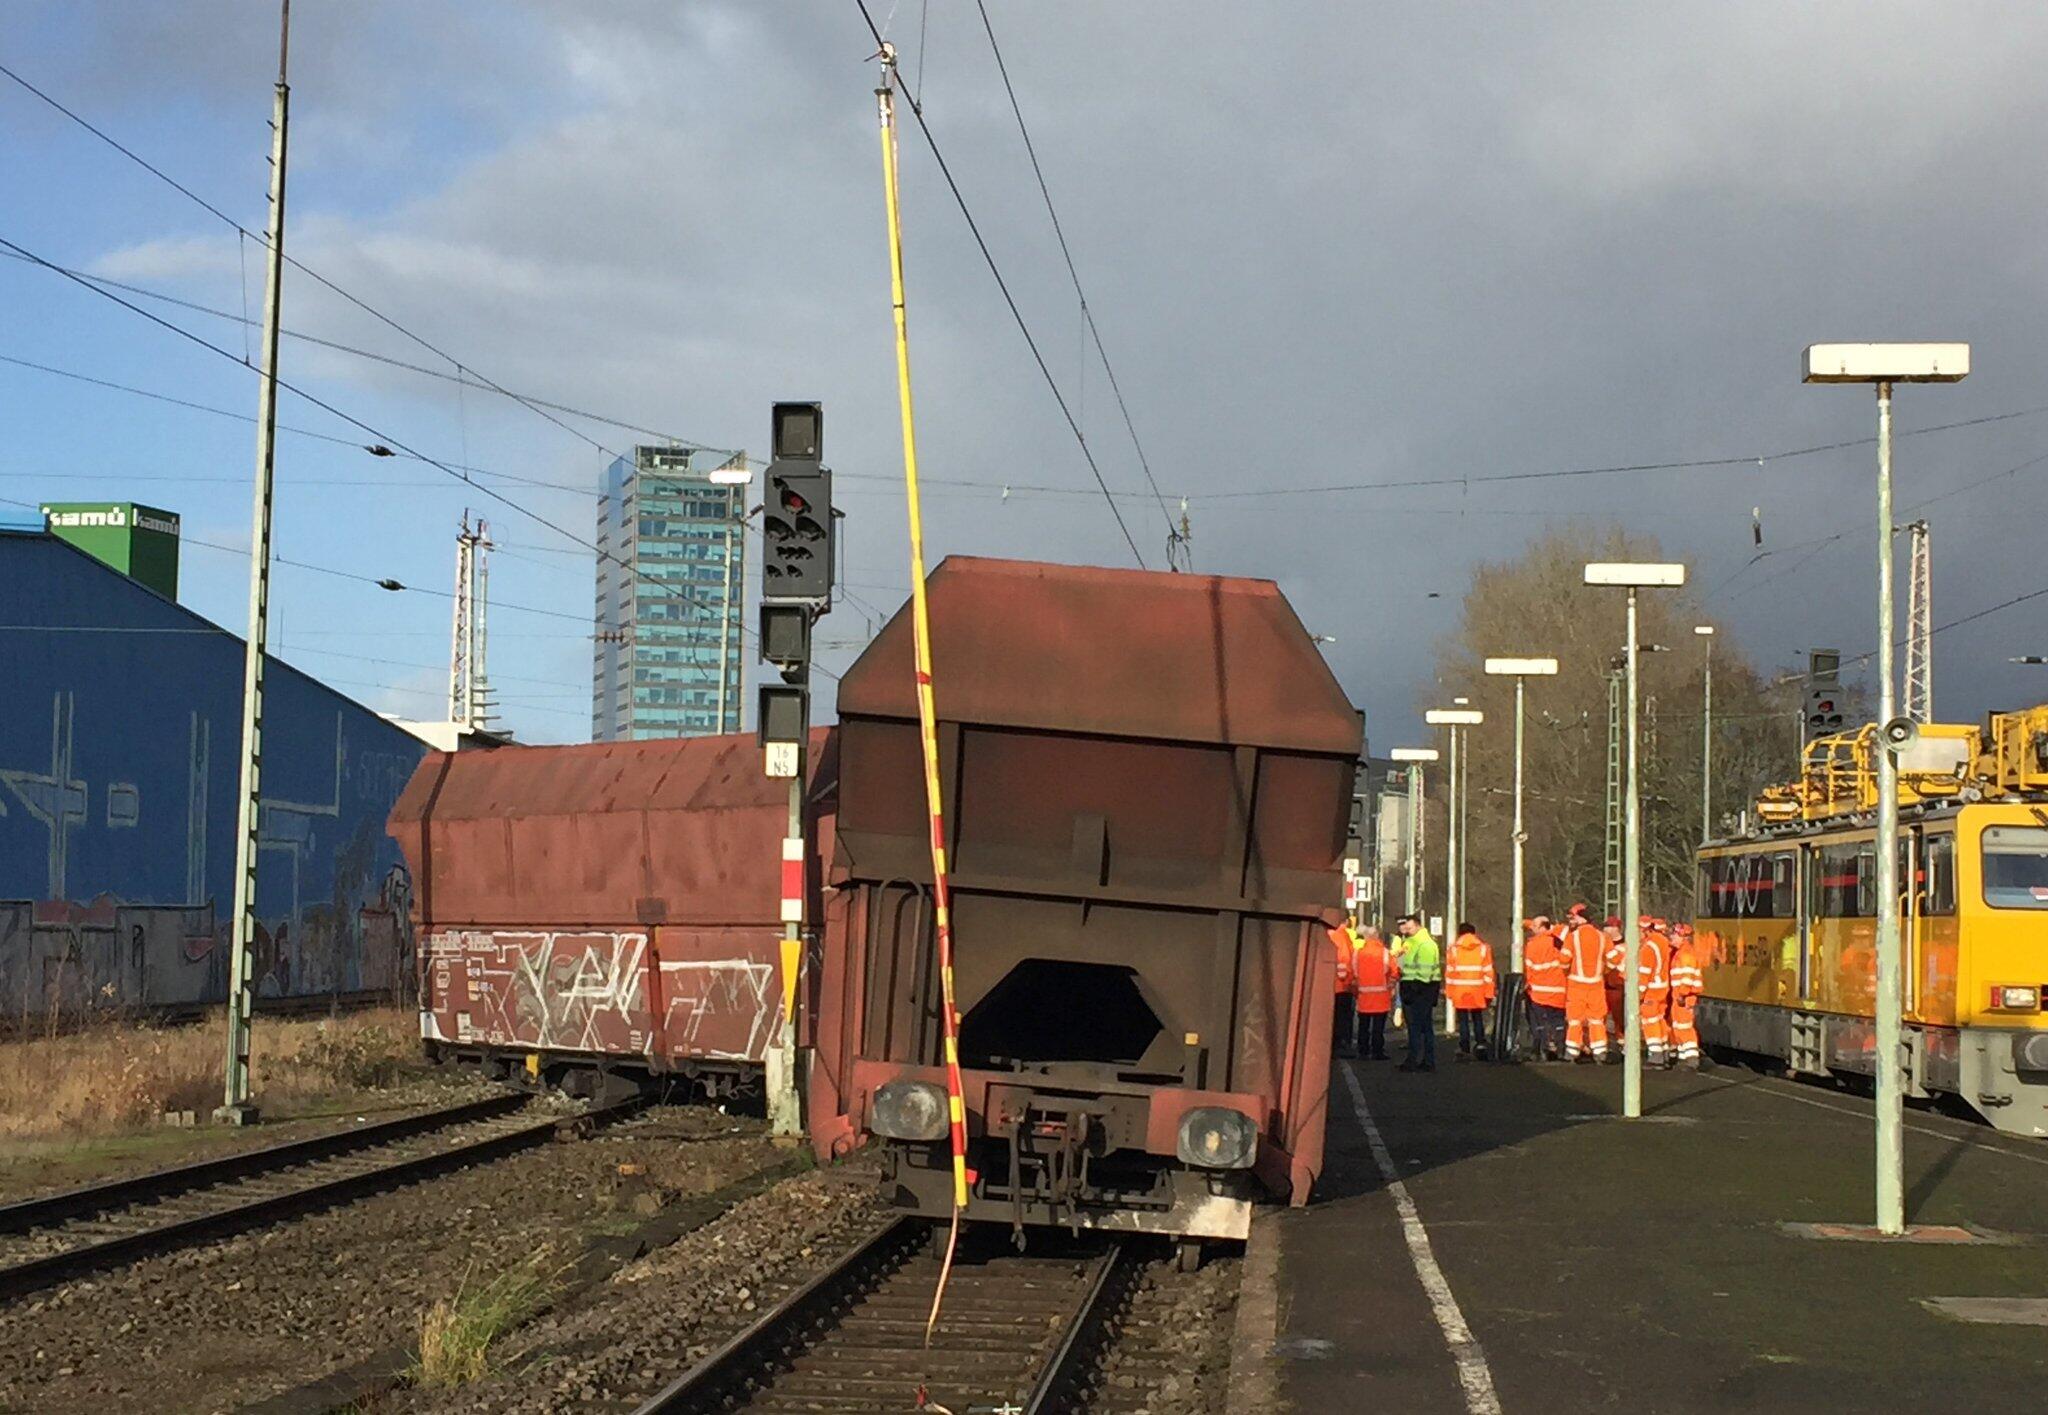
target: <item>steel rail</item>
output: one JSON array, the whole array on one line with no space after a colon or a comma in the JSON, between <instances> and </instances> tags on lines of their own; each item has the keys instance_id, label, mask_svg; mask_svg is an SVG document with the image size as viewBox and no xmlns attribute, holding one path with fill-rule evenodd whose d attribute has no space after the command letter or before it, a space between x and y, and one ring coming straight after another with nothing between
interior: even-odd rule
<instances>
[{"instance_id":1,"label":"steel rail","mask_svg":"<svg viewBox=\"0 0 2048 1415\"><path fill-rule=\"evenodd\" d=\"M855 1313L894 1270L915 1253L926 1231L925 1222L904 1216L876 1228L827 1269L815 1275L636 1408L633 1415L696 1415L743 1407L757 1395L773 1403L776 1374L805 1356L831 1353L834 1326ZM1076 1408L1090 1361L1126 1280L1135 1269L1128 1244L1117 1242L1093 1261L1076 1295L1062 1314L1059 1334L1019 1410L1024 1415L1044 1415ZM1029 1324L1019 1324L1019 1336L1027 1334Z\"/></svg>"},{"instance_id":2,"label":"steel rail","mask_svg":"<svg viewBox=\"0 0 2048 1415\"><path fill-rule=\"evenodd\" d=\"M517 1109L529 1099L523 1094L507 1093L319 1135L98 1183L0 1205L0 1234L19 1233L91 1213L102 1212L141 1202L161 1200L189 1190L245 1178Z\"/></svg>"},{"instance_id":3,"label":"steel rail","mask_svg":"<svg viewBox=\"0 0 2048 1415\"><path fill-rule=\"evenodd\" d=\"M0 1302L88 1273L224 1236L295 1214L324 1208L540 1144L578 1126L615 1120L642 1107L635 1097L612 1106L495 1129L456 1144L403 1155L365 1169L332 1174L274 1192L261 1192L197 1213L181 1213L130 1231L90 1236L87 1242L0 1266ZM265 1178L288 1179L292 1170L459 1125L493 1120L529 1098L511 1094L367 1127L186 1166L8 1206L17 1233L98 1213L115 1223L123 1206L204 1200L207 1188ZM56 1217L23 1226L20 1218L40 1206Z\"/></svg>"}]
</instances>

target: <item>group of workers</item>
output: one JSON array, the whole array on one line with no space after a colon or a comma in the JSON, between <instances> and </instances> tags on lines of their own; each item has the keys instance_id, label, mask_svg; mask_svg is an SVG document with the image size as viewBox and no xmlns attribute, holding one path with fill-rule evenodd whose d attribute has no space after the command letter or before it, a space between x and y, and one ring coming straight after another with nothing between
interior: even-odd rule
<instances>
[{"instance_id":1,"label":"group of workers","mask_svg":"<svg viewBox=\"0 0 2048 1415\"><path fill-rule=\"evenodd\" d=\"M1434 1070L1436 1009L1447 1000L1456 1020L1459 1062L1488 1058L1487 1016L1495 1008L1499 983L1492 948L1469 923L1460 922L1449 946L1440 945L1416 915L1399 918L1390 942L1377 927L1338 921L1328 929L1338 954L1333 1040L1337 1054L1385 1061L1387 1024L1398 1005L1407 1025L1407 1053L1398 1070ZM1621 919L1610 916L1601 927L1592 924L1586 904L1570 908L1561 928L1545 914L1524 921L1523 976L1534 1060L1597 1063L1619 1059L1625 1009L1625 935ZM1700 1067L1700 1051L1694 1013L1705 982L1690 925L1645 915L1639 919L1638 994L1643 1045L1650 1065Z\"/></svg>"}]
</instances>

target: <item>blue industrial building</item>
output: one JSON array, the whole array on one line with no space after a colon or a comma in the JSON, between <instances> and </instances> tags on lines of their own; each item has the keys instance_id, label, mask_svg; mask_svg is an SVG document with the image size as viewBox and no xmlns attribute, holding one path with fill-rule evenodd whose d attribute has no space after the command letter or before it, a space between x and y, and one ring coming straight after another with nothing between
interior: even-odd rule
<instances>
[{"instance_id":1,"label":"blue industrial building","mask_svg":"<svg viewBox=\"0 0 2048 1415\"><path fill-rule=\"evenodd\" d=\"M90 1010L181 1010L224 999L233 907L244 641L48 533L0 530L0 1003L10 1022ZM426 750L419 738L275 659L267 673L256 968L258 998L307 1000L405 990L411 986L410 883L385 823L392 804Z\"/></svg>"}]
</instances>

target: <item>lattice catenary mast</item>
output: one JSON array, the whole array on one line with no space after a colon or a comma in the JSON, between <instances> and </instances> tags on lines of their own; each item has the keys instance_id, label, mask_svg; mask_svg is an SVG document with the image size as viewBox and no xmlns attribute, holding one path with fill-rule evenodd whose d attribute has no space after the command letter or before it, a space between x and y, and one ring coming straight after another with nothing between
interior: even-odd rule
<instances>
[{"instance_id":1,"label":"lattice catenary mast","mask_svg":"<svg viewBox=\"0 0 2048 1415\"><path fill-rule=\"evenodd\" d=\"M1910 578L1909 629L1905 667L1903 714L1917 723L1932 722L1931 619L1931 566L1929 522L1922 518L1904 528L1910 535Z\"/></svg>"},{"instance_id":2,"label":"lattice catenary mast","mask_svg":"<svg viewBox=\"0 0 2048 1415\"><path fill-rule=\"evenodd\" d=\"M488 553L491 547L487 522L480 516L473 521L465 511L458 536L450 673L449 719L460 728L481 729L492 714L487 673Z\"/></svg>"}]
</instances>

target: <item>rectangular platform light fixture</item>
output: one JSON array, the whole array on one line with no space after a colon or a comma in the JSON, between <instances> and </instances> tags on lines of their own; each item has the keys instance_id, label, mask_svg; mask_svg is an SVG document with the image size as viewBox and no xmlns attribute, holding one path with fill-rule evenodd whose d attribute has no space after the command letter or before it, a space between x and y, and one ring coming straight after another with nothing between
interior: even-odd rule
<instances>
[{"instance_id":1,"label":"rectangular platform light fixture","mask_svg":"<svg viewBox=\"0 0 2048 1415\"><path fill-rule=\"evenodd\" d=\"M1481 710L1467 709L1435 709L1426 711L1425 720L1428 725L1437 726L1471 726L1483 724L1484 714Z\"/></svg>"},{"instance_id":2,"label":"rectangular platform light fixture","mask_svg":"<svg viewBox=\"0 0 2048 1415\"><path fill-rule=\"evenodd\" d=\"M1556 675L1560 669L1556 658L1503 658L1484 659L1484 670L1488 675L1505 676L1543 676Z\"/></svg>"},{"instance_id":3,"label":"rectangular platform light fixture","mask_svg":"<svg viewBox=\"0 0 2048 1415\"><path fill-rule=\"evenodd\" d=\"M1807 346L1804 356L1803 382L1814 383L1925 382L1960 382L1970 371L1970 345L1962 342L1910 342L1902 343L1830 343Z\"/></svg>"},{"instance_id":4,"label":"rectangular platform light fixture","mask_svg":"<svg viewBox=\"0 0 2048 1415\"><path fill-rule=\"evenodd\" d=\"M1437 761L1440 757L1439 750L1432 748L1412 748L1398 747L1391 750L1390 760L1400 763L1424 763Z\"/></svg>"},{"instance_id":5,"label":"rectangular platform light fixture","mask_svg":"<svg viewBox=\"0 0 2048 1415\"><path fill-rule=\"evenodd\" d=\"M1686 566L1675 563L1622 562L1596 562L1585 565L1583 581L1586 585L1632 587L1681 587L1686 582Z\"/></svg>"},{"instance_id":6,"label":"rectangular platform light fixture","mask_svg":"<svg viewBox=\"0 0 2048 1415\"><path fill-rule=\"evenodd\" d=\"M1700 636L1713 636L1716 632L1715 626L1709 625L1696 625L1693 630L1694 634Z\"/></svg>"}]
</instances>

